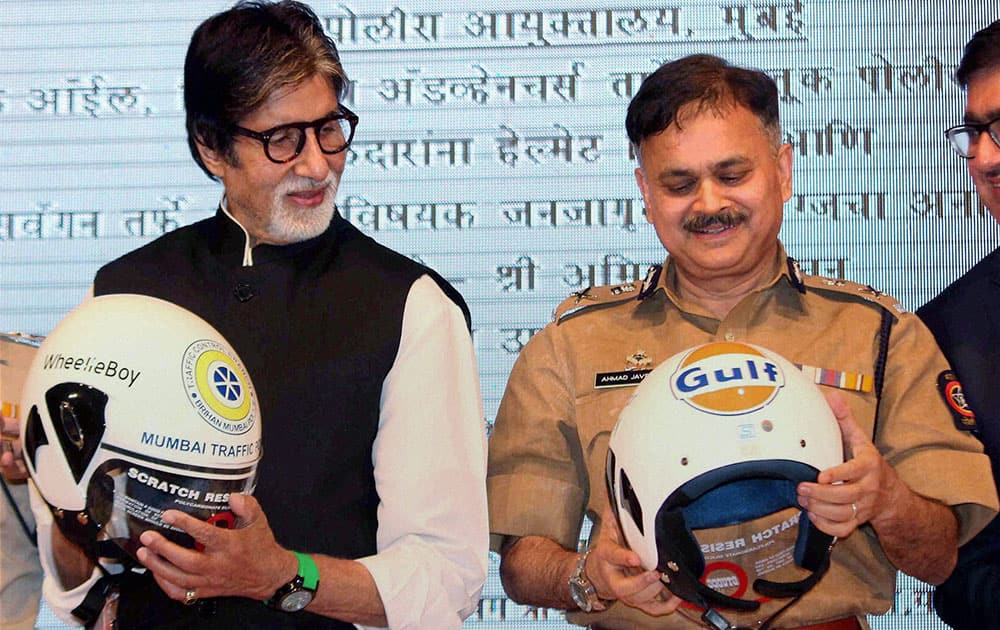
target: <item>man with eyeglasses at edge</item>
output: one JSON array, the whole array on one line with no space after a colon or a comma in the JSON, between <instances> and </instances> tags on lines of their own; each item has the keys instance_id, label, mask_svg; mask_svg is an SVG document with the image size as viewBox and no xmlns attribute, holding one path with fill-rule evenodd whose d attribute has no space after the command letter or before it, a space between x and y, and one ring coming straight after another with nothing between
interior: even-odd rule
<instances>
[{"instance_id":1,"label":"man with eyeglasses at edge","mask_svg":"<svg viewBox=\"0 0 1000 630\"><path fill-rule=\"evenodd\" d=\"M485 486L485 431L467 307L459 294L434 272L364 236L335 210L334 198L358 119L341 101L347 81L334 44L311 9L299 2L244 2L205 21L195 31L185 60L184 89L189 146L197 165L225 187L220 209L213 217L179 229L106 265L95 276L94 293L142 293L171 301L205 318L231 342L254 380L261 407L263 455L254 496L233 495L230 505L238 520L236 529L220 529L177 511L163 517L205 546L203 552L179 547L152 531L143 532L138 558L150 571L121 581L116 613L119 628L333 628L374 627L454 629L477 607L488 564ZM49 517L39 531L46 577L43 593L52 610L66 622L101 575L79 550L60 536Z\"/></svg>"},{"instance_id":2,"label":"man with eyeglasses at edge","mask_svg":"<svg viewBox=\"0 0 1000 630\"><path fill-rule=\"evenodd\" d=\"M945 580L954 565L959 547L997 514L997 495L981 445L964 431L957 430L934 378L949 367L924 325L889 297L861 284L803 274L778 241L784 203L792 196L792 146L781 141L778 90L772 78L762 71L733 66L713 55L693 55L666 63L644 80L629 106L625 126L638 159L635 177L656 234L669 255L643 282L587 289L563 301L551 322L525 345L515 363L491 434L487 483L492 547L501 554L500 574L507 592L516 602L565 609L570 622L600 630L688 630L711 627L853 630L866 627L866 615L886 613L894 603L897 570L934 584ZM736 566L714 576L740 580L725 593L757 599L756 579L791 562L795 528L783 526L804 518L838 540L830 553L830 568L800 600L760 598L757 612L725 611L726 620L681 603L668 589L669 574L644 569L638 553L625 547L610 507L605 482L609 436L633 389L598 387L600 376L632 369L652 369L681 351L706 342L755 343L784 356L820 382L843 435L845 461L796 486L794 521L784 511L726 527L699 531L701 550L721 542L744 541L712 559L716 565ZM583 516L595 522L587 552L577 552Z\"/></svg>"},{"instance_id":3,"label":"man with eyeglasses at edge","mask_svg":"<svg viewBox=\"0 0 1000 630\"><path fill-rule=\"evenodd\" d=\"M1000 471L1000 306L1000 249L996 249L917 312L933 333L961 383L965 400L975 417L969 426L982 441L992 463L995 479ZM965 160L980 199L995 220L1000 222L1000 23L999 19L976 33L966 45L955 76L967 95L963 124L948 129L945 134L954 150ZM958 630L1000 628L1000 614L997 609L997 594L1000 589L1000 519L996 519L974 538L960 549L958 563L952 575L934 592L934 604L939 617Z\"/></svg>"}]
</instances>

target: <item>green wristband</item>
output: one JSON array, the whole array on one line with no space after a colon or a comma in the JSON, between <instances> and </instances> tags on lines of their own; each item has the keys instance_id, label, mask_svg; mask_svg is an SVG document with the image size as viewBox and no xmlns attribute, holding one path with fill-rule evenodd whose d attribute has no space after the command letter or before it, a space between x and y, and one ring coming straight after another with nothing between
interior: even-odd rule
<instances>
[{"instance_id":1,"label":"green wristband","mask_svg":"<svg viewBox=\"0 0 1000 630\"><path fill-rule=\"evenodd\" d=\"M303 579L303 586L307 589L314 591L316 590L319 582L319 573L318 568L314 560L309 555L293 551L298 560L299 566L298 573Z\"/></svg>"}]
</instances>

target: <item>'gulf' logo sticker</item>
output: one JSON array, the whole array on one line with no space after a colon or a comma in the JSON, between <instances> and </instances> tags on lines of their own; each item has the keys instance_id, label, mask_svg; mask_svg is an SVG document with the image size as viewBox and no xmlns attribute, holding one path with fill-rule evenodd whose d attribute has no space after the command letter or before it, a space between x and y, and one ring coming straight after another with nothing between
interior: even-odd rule
<instances>
[{"instance_id":1,"label":"'gulf' logo sticker","mask_svg":"<svg viewBox=\"0 0 1000 630\"><path fill-rule=\"evenodd\" d=\"M742 415L764 407L774 399L785 383L785 377L780 366L755 348L744 344L728 342L717 342L698 347L685 356L671 377L670 382L671 391L675 397L702 411L720 415Z\"/></svg>"}]
</instances>

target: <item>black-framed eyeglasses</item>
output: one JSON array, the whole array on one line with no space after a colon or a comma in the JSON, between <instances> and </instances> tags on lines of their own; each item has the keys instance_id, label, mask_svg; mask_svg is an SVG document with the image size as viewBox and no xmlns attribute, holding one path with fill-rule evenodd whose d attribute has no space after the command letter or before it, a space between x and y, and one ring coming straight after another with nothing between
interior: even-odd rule
<instances>
[{"instance_id":1,"label":"black-framed eyeglasses","mask_svg":"<svg viewBox=\"0 0 1000 630\"><path fill-rule=\"evenodd\" d=\"M1000 115L992 120L979 124L968 123L951 127L945 131L945 135L953 148L960 156L966 159L971 159L975 157L975 148L982 133L986 133L997 147L1000 148Z\"/></svg>"},{"instance_id":2,"label":"black-framed eyeglasses","mask_svg":"<svg viewBox=\"0 0 1000 630\"><path fill-rule=\"evenodd\" d=\"M281 164L295 159L302 151L305 145L307 128L314 131L320 150L325 154L334 154L344 151L350 145L359 119L357 115L344 106L340 106L340 111L310 122L300 122L281 125L259 132L236 125L232 127L235 133L255 139L262 143L265 154L270 161Z\"/></svg>"}]
</instances>

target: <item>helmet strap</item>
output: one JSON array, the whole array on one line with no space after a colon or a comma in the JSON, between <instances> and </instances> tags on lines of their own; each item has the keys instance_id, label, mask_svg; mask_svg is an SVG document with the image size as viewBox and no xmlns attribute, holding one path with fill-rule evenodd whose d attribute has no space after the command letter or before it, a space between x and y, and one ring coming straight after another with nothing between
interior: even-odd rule
<instances>
[{"instance_id":1,"label":"helmet strap","mask_svg":"<svg viewBox=\"0 0 1000 630\"><path fill-rule=\"evenodd\" d=\"M705 610L701 618L708 626L714 630L769 630L773 622L783 613L800 599L806 593L802 592L783 606L757 627L751 628L744 626L736 626L732 624L717 610L711 607Z\"/></svg>"},{"instance_id":2,"label":"helmet strap","mask_svg":"<svg viewBox=\"0 0 1000 630\"><path fill-rule=\"evenodd\" d=\"M778 617L801 599L803 595L811 589L827 571L830 565L830 556L829 551L812 574L800 581L791 583L782 583L759 579L754 581L754 589L767 597L777 598L794 597L753 630L768 630ZM715 630L752 630L749 628L733 626L716 608L708 607L702 616L702 621ZM829 547L830 552L838 539L834 538Z\"/></svg>"},{"instance_id":3,"label":"helmet strap","mask_svg":"<svg viewBox=\"0 0 1000 630\"><path fill-rule=\"evenodd\" d=\"M81 621L86 628L91 628L103 610L107 599L118 586L121 574L114 575L106 573L90 589L81 604L70 612Z\"/></svg>"}]
</instances>

